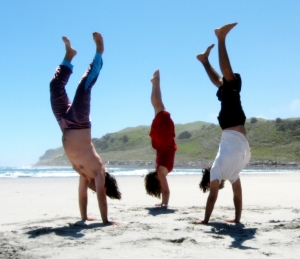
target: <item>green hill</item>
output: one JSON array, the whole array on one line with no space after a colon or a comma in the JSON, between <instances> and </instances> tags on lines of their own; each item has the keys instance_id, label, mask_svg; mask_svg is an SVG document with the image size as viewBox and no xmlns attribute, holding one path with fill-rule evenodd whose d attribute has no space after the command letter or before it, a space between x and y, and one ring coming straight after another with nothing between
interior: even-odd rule
<instances>
[{"instance_id":1,"label":"green hill","mask_svg":"<svg viewBox=\"0 0 300 259\"><path fill-rule=\"evenodd\" d=\"M255 118L251 118L246 121L247 136L251 149L252 156L251 161L259 161L274 160L282 162L300 162L300 118L268 120ZM96 149L104 161L112 163L117 160L118 163L134 161L150 162L155 160L155 153L151 146L149 134L150 126L139 126L124 129L115 133L109 133L99 138L94 138L93 142ZM176 135L176 141L178 148L176 155L176 163L186 163L199 161L203 162L208 161L212 161L215 157L217 152L220 139L222 133L219 125L198 121L192 123L175 125ZM62 147L55 149L47 150L36 165L69 165Z\"/></svg>"}]
</instances>

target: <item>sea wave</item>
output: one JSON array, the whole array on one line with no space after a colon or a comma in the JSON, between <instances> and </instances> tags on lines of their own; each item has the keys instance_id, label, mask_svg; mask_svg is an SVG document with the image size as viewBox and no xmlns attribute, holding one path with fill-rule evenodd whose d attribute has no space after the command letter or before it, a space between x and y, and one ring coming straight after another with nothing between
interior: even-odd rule
<instances>
[{"instance_id":1,"label":"sea wave","mask_svg":"<svg viewBox=\"0 0 300 259\"><path fill-rule=\"evenodd\" d=\"M73 177L78 177L79 175L70 167L37 167L24 166L20 167L0 167L0 179L7 178L50 178ZM149 171L148 169L138 168L123 168L107 168L108 172L115 176L145 176ZM252 170L246 169L241 172L241 175L246 174L265 174L288 173L300 173L300 170ZM171 176L182 175L202 175L202 169L174 169L169 175Z\"/></svg>"}]
</instances>

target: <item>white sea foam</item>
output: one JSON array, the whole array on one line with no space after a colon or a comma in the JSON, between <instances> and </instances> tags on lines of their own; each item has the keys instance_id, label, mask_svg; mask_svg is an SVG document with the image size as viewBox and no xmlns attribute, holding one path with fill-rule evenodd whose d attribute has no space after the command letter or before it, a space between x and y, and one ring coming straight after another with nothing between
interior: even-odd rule
<instances>
[{"instance_id":1,"label":"white sea foam","mask_svg":"<svg viewBox=\"0 0 300 259\"><path fill-rule=\"evenodd\" d=\"M79 175L70 167L36 167L25 166L21 167L0 167L0 179L3 178L49 178L72 177L78 177ZM144 176L151 170L140 168L109 168L108 166L107 171L115 176ZM300 170L252 170L246 169L241 172L241 175L250 174L265 174L288 173L300 173ZM202 169L174 169L168 176L187 175L202 175Z\"/></svg>"}]
</instances>

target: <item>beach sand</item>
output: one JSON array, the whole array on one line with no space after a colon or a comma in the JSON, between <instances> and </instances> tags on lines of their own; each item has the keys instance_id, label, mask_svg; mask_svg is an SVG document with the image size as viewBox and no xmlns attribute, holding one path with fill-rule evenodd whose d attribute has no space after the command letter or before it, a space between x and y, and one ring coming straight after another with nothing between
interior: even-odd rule
<instances>
[{"instance_id":1,"label":"beach sand","mask_svg":"<svg viewBox=\"0 0 300 259\"><path fill-rule=\"evenodd\" d=\"M200 192L199 187L200 176L168 176L171 193L169 210L158 209L153 206L158 200L146 195L143 184L143 177L116 177L123 196L121 201L108 199L109 209L109 219L120 223L120 226L103 226L97 204L96 195L89 191L89 215L97 217L97 221L87 222L80 222L77 196L78 178L64 178L46 179L36 178L0 179L0 194L0 258L129 258L283 258L299 258L300 248L300 173L286 173L284 174L267 174L241 175L243 194L243 211L241 224L226 223L223 219L232 218L234 214L231 185L229 181L225 183L225 189L221 190L210 221L209 225L194 225L189 222L195 219L203 219L207 195Z\"/></svg>"}]
</instances>

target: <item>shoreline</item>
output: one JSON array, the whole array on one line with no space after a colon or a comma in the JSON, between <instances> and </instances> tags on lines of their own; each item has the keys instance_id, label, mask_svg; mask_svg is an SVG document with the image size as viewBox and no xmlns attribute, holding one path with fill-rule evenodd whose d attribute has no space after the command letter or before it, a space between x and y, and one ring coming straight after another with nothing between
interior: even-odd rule
<instances>
[{"instance_id":1,"label":"shoreline","mask_svg":"<svg viewBox=\"0 0 300 259\"><path fill-rule=\"evenodd\" d=\"M76 179L80 176L70 167L66 167L62 168L58 167L51 167L47 168L43 168L40 172L39 168L30 169L26 169L23 171L18 171L20 169L16 169L18 172L12 173L14 172L0 173L0 180L6 180L13 179L11 180L24 179L49 179L51 182L51 179ZM252 176L277 175L281 175L296 174L300 175L300 169L283 169L279 168L275 169L271 169L267 168L263 169L250 169L246 168L248 169L243 169L240 173L240 177L247 176ZM114 177L119 178L140 178L144 179L145 177L151 170L138 168L128 168L127 171L123 168L107 168L107 172L111 173ZM168 178L179 177L191 177L195 176L200 178L202 175L202 171L199 169L176 169L168 174Z\"/></svg>"},{"instance_id":2,"label":"shoreline","mask_svg":"<svg viewBox=\"0 0 300 259\"><path fill-rule=\"evenodd\" d=\"M274 170L278 169L285 170L300 170L300 162L289 162L267 161L250 161L244 169L249 170ZM155 163L147 161L148 162L142 161L125 161L127 162L119 161L110 161L109 163L105 162L105 168L134 168L151 169L151 170L155 167ZM213 161L199 162L201 161L196 161L192 162L174 162L174 169L201 169L212 165ZM50 164L37 164L32 165L32 168L39 168L46 167L53 168L57 167L66 168L71 168L71 165L62 164L62 165L58 164L54 165Z\"/></svg>"}]
</instances>

